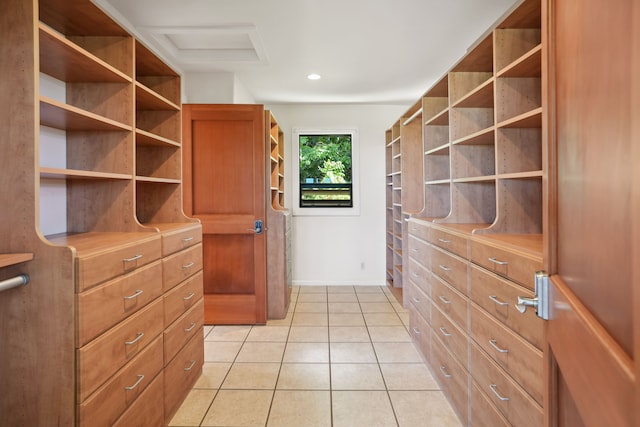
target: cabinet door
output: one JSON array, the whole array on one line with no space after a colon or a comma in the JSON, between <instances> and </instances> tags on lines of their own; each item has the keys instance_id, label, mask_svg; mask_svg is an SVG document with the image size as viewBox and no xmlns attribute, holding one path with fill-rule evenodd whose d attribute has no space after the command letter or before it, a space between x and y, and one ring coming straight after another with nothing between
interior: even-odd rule
<instances>
[{"instance_id":1,"label":"cabinet door","mask_svg":"<svg viewBox=\"0 0 640 427\"><path fill-rule=\"evenodd\" d=\"M638 312L638 225L639 221L637 167L639 136L633 123L638 112L637 84L640 73L637 56L640 46L638 34L638 2L631 0L611 0L604 9L600 0L551 0L550 5L551 84L555 127L551 134L556 156L556 195L552 197L550 261L551 279L551 319L547 325L547 344L550 351L550 401L547 407L550 425L565 426L638 426L638 407L634 403L638 390L637 374L640 328Z\"/></svg>"},{"instance_id":2,"label":"cabinet door","mask_svg":"<svg viewBox=\"0 0 640 427\"><path fill-rule=\"evenodd\" d=\"M266 322L266 242L264 228L258 229L256 222L265 220L266 200L265 188L266 184L264 130L264 114L262 105L217 105L191 104L183 107L183 133L184 209L186 214L200 219L203 227L203 258L205 317L205 324L249 324Z\"/></svg>"}]
</instances>

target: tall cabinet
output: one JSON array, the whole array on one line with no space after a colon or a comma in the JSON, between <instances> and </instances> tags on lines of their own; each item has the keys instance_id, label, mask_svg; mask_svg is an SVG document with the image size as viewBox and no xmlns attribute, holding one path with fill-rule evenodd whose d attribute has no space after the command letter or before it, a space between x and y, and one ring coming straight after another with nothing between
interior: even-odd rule
<instances>
[{"instance_id":1,"label":"tall cabinet","mask_svg":"<svg viewBox=\"0 0 640 427\"><path fill-rule=\"evenodd\" d=\"M401 130L418 127L421 165L402 174L401 211L406 214L405 201L415 199L422 203L421 210L399 221L394 216L394 238L404 242L402 280L404 302L410 313L410 332L462 421L471 425L514 426L543 425L543 323L531 310L521 314L514 308L518 296L533 297L535 272L542 269L544 231L543 210L545 205L546 151L543 135L546 107L541 91L546 82L542 64L547 51L542 36L542 5L540 0L523 0L502 18L441 78L433 85L413 107L391 129L400 126L401 144L405 142ZM407 181L421 180L415 196L407 195ZM387 165L394 162L393 152L388 149Z\"/></svg>"},{"instance_id":2,"label":"tall cabinet","mask_svg":"<svg viewBox=\"0 0 640 427\"><path fill-rule=\"evenodd\" d=\"M0 145L3 150L0 173L5 208L0 215L0 281L28 275L29 284L0 292L0 340L4 345L0 360L0 412L6 425L162 425L169 420L202 370L203 359L202 256L200 223L182 214L180 76L88 0L6 0L0 6L1 74L8 77L0 86L3 102L0 131Z\"/></svg>"}]
</instances>

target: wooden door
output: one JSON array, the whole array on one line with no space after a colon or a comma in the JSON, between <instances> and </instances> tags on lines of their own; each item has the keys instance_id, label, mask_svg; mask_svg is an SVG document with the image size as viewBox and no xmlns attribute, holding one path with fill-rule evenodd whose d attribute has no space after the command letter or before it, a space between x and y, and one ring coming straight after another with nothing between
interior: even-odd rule
<instances>
[{"instance_id":1,"label":"wooden door","mask_svg":"<svg viewBox=\"0 0 640 427\"><path fill-rule=\"evenodd\" d=\"M550 426L638 426L639 418L637 373L640 340L638 264L640 260L638 249L638 167L638 132L631 127L638 119L637 85L640 74L636 58L639 48L637 0L549 0L549 84L551 182L549 220L548 270L552 273L550 283L551 318L547 325L549 393L545 405Z\"/></svg>"},{"instance_id":2,"label":"wooden door","mask_svg":"<svg viewBox=\"0 0 640 427\"><path fill-rule=\"evenodd\" d=\"M256 221L264 221L266 205L265 179L264 114L262 105L225 105L185 104L183 108L183 137L184 205L186 214L200 219L203 226L203 256L205 324L253 324L266 322L266 241L264 232L256 232Z\"/></svg>"}]
</instances>

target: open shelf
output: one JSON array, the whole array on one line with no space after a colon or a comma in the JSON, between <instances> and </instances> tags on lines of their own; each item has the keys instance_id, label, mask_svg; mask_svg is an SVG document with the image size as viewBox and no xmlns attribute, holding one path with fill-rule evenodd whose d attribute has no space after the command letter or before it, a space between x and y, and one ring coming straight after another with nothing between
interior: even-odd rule
<instances>
[{"instance_id":1,"label":"open shelf","mask_svg":"<svg viewBox=\"0 0 640 427\"><path fill-rule=\"evenodd\" d=\"M40 100L40 121L42 125L63 130L92 131L131 131L132 127L128 125L106 118L94 113L66 104L57 101L41 95Z\"/></svg>"},{"instance_id":2,"label":"open shelf","mask_svg":"<svg viewBox=\"0 0 640 427\"><path fill-rule=\"evenodd\" d=\"M78 179L101 180L132 180L133 176L129 174L112 173L104 172L82 170L64 169L58 168L40 167L40 177L50 179Z\"/></svg>"},{"instance_id":3,"label":"open shelf","mask_svg":"<svg viewBox=\"0 0 640 427\"><path fill-rule=\"evenodd\" d=\"M33 260L35 254L31 253L2 253L0 256L0 268L6 267L14 265Z\"/></svg>"}]
</instances>

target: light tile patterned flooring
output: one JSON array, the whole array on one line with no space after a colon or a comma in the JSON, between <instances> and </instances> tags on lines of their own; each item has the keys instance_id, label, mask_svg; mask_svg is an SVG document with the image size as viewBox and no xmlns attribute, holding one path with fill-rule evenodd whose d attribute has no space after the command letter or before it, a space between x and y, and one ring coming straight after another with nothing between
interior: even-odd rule
<instances>
[{"instance_id":1,"label":"light tile patterned flooring","mask_svg":"<svg viewBox=\"0 0 640 427\"><path fill-rule=\"evenodd\" d=\"M267 322L267 326L205 326L205 362L202 375L169 425L177 427L213 426L226 427L431 427L461 426L458 419L413 345L408 330L408 314L385 287L369 286L295 286L289 311L286 319Z\"/></svg>"}]
</instances>

